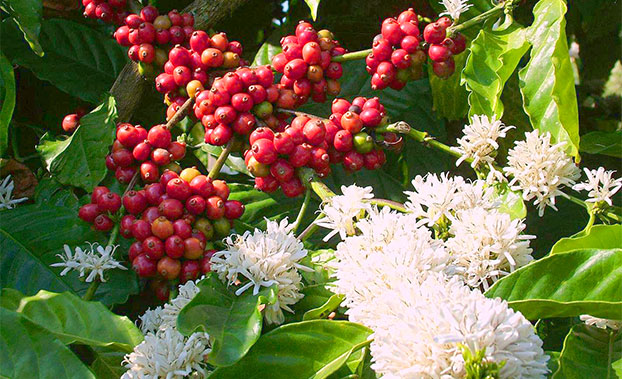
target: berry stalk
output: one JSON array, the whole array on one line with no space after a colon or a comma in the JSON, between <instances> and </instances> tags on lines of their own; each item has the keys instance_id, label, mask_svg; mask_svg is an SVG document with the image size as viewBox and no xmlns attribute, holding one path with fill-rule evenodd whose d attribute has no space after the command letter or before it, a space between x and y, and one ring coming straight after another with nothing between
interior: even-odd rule
<instances>
[{"instance_id":1,"label":"berry stalk","mask_svg":"<svg viewBox=\"0 0 622 379\"><path fill-rule=\"evenodd\" d=\"M480 14L462 23L457 24L450 26L447 30L447 36L451 37L456 35L457 33L483 22L489 18L494 17L498 17L503 13L506 6L505 2L501 2L491 9Z\"/></svg>"},{"instance_id":2,"label":"berry stalk","mask_svg":"<svg viewBox=\"0 0 622 379\"><path fill-rule=\"evenodd\" d=\"M221 170L229 155L232 150L233 146L233 140L230 140L222 151L214 165L210 171L208 175L209 178L214 179L217 177Z\"/></svg>"},{"instance_id":3,"label":"berry stalk","mask_svg":"<svg viewBox=\"0 0 622 379\"><path fill-rule=\"evenodd\" d=\"M171 118L166 124L166 129L169 130L176 124L182 120L183 118L187 116L190 110L191 110L194 103L194 98L190 97L192 98L188 98L175 114Z\"/></svg>"},{"instance_id":4,"label":"berry stalk","mask_svg":"<svg viewBox=\"0 0 622 379\"><path fill-rule=\"evenodd\" d=\"M317 221L325 217L324 214L320 213L314 220L314 221L304 229L297 238L301 241L303 242L308 238L313 235L315 231L319 228L317 224L316 225Z\"/></svg>"},{"instance_id":5,"label":"berry stalk","mask_svg":"<svg viewBox=\"0 0 622 379\"><path fill-rule=\"evenodd\" d=\"M310 202L311 196L311 191L308 187L305 192L305 196L297 217L294 224L292 231L295 234L299 227L306 213L306 211Z\"/></svg>"},{"instance_id":6,"label":"berry stalk","mask_svg":"<svg viewBox=\"0 0 622 379\"><path fill-rule=\"evenodd\" d=\"M331 61L334 62L343 62L355 60L365 59L372 51L372 49L368 49L364 50L356 51L337 56L333 57L332 57Z\"/></svg>"}]
</instances>

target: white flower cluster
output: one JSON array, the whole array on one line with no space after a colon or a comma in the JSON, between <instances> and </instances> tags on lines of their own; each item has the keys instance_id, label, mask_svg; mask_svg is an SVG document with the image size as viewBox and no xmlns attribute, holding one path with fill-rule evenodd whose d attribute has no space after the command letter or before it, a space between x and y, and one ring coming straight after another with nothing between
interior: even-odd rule
<instances>
[{"instance_id":1,"label":"white flower cluster","mask_svg":"<svg viewBox=\"0 0 622 379\"><path fill-rule=\"evenodd\" d=\"M586 182L580 182L573 186L574 191L579 191L583 190L588 191L588 197L587 202L605 202L610 206L612 206L612 196L616 194L622 187L622 178L613 179L613 175L616 171L607 171L602 167L597 168L599 169L593 170L587 168L583 168L587 178Z\"/></svg>"},{"instance_id":2,"label":"white flower cluster","mask_svg":"<svg viewBox=\"0 0 622 379\"><path fill-rule=\"evenodd\" d=\"M471 167L475 168L482 163L487 165L491 171L495 171L493 154L499 147L497 139L505 137L507 132L515 127L513 126L506 126L494 116L490 118L485 115L474 115L471 119L471 123L464 126L463 130L464 136L457 140L458 146L451 149L458 152L462 155L456 162L456 167L464 161L468 159L472 159Z\"/></svg>"},{"instance_id":3,"label":"white flower cluster","mask_svg":"<svg viewBox=\"0 0 622 379\"><path fill-rule=\"evenodd\" d=\"M278 288L277 299L276 303L267 307L264 312L264 317L269 323L280 324L285 320L282 310L293 312L290 306L299 301L304 295L300 293L301 286L301 276L297 270L313 271L298 262L308 255L302 243L291 233L293 226L285 219L280 222L267 221L266 232L257 229L252 233L248 231L240 236L229 237L225 239L226 249L216 253L211 257L211 270L216 272L221 280L234 285L242 284L236 292L237 296L249 288L253 287L253 294L257 294L262 287L269 287L276 284Z\"/></svg>"},{"instance_id":4,"label":"white flower cluster","mask_svg":"<svg viewBox=\"0 0 622 379\"><path fill-rule=\"evenodd\" d=\"M542 342L535 333L531 324L519 313L512 311L504 301L485 298L480 291L499 278L532 260L528 234L524 236L524 221L499 212L493 189L481 180L469 182L460 177L430 175L413 180L414 191L408 192L410 213L399 213L386 208L368 207L366 217L360 217L353 229L356 233L345 238L337 247L334 260L329 262L335 278L334 291L345 295L344 303L350 320L367 325L374 330L371 348L374 370L384 378L464 377L465 369L460 344L473 351L485 351L486 360L504 364L499 373L502 378L527 377L545 377L547 357L541 348ZM441 239L438 232L445 229L446 236Z\"/></svg>"},{"instance_id":5,"label":"white flower cluster","mask_svg":"<svg viewBox=\"0 0 622 379\"><path fill-rule=\"evenodd\" d=\"M64 267L60 274L62 277L72 270L80 271L80 277L86 276L85 282L91 282L99 276L100 282L105 282L104 271L111 269L117 269L128 270L121 263L114 259L114 253L119 245L103 247L97 243L89 243L89 248L84 250L80 247L76 247L74 253L68 245L64 244L64 255L60 254L57 255L63 262L51 264L52 267Z\"/></svg>"},{"instance_id":6,"label":"white flower cluster","mask_svg":"<svg viewBox=\"0 0 622 379\"><path fill-rule=\"evenodd\" d=\"M617 330L622 329L622 320L615 320L600 318L585 314L580 316L580 320L591 326L594 326L601 329L606 329L608 328L613 330Z\"/></svg>"},{"instance_id":7,"label":"white flower cluster","mask_svg":"<svg viewBox=\"0 0 622 379\"><path fill-rule=\"evenodd\" d=\"M17 199L13 199L14 182L11 178L11 175L6 176L0 183L0 210L5 209L13 209L15 206L17 204L27 200L27 197Z\"/></svg>"},{"instance_id":8,"label":"white flower cluster","mask_svg":"<svg viewBox=\"0 0 622 379\"><path fill-rule=\"evenodd\" d=\"M555 201L556 196L568 196L560 190L565 187L571 187L580 176L580 172L572 160L564 151L565 142L551 144L551 133L540 134L538 129L525 134L526 138L524 141L515 141L515 147L508 152L508 166L503 169L505 173L513 176L510 182L511 190L521 190L525 201L535 199L534 204L538 207L539 215L542 216L547 205L556 210Z\"/></svg>"},{"instance_id":9,"label":"white flower cluster","mask_svg":"<svg viewBox=\"0 0 622 379\"><path fill-rule=\"evenodd\" d=\"M188 337L183 336L176 328L176 320L182 308L192 300L199 290L194 281L189 281L185 284L180 286L178 296L170 302L161 307L146 311L144 315L140 316L140 325L145 337L144 341L135 347L133 352L125 356L124 362L127 369L121 379L148 378L155 378L178 379L190 376L202 378L208 375L204 362L211 349L208 333L195 333Z\"/></svg>"},{"instance_id":10,"label":"white flower cluster","mask_svg":"<svg viewBox=\"0 0 622 379\"><path fill-rule=\"evenodd\" d=\"M469 4L469 0L443 0L439 3L445 7L445 11L440 14L441 16L445 15L449 15L454 21L454 22L458 20L460 15L468 10L473 4Z\"/></svg>"},{"instance_id":11,"label":"white flower cluster","mask_svg":"<svg viewBox=\"0 0 622 379\"><path fill-rule=\"evenodd\" d=\"M317 225L332 230L329 234L325 236L324 241L328 241L333 236L338 233L343 240L347 235L355 234L354 223L359 216L365 211L369 211L371 205L364 201L373 198L372 187L359 187L355 185L341 187L342 195L333 196L326 202L321 205L321 212L325 217L316 222Z\"/></svg>"}]
</instances>

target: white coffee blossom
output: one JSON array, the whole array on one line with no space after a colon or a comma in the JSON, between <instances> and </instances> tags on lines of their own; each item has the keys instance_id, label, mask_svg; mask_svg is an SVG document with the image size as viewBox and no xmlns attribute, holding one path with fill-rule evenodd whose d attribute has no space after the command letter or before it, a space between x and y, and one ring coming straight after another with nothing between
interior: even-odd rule
<instances>
[{"instance_id":1,"label":"white coffee blossom","mask_svg":"<svg viewBox=\"0 0 622 379\"><path fill-rule=\"evenodd\" d=\"M64 254L57 255L63 262L51 264L52 267L64 267L60 274L62 277L72 270L80 271L80 277L86 277L85 282L91 282L99 276L100 282L105 282L104 271L111 269L117 269L128 270L121 263L114 259L114 252L120 245L102 247L97 243L88 243L89 248L83 249L77 246L74 253L68 245L64 244Z\"/></svg>"},{"instance_id":2,"label":"white coffee blossom","mask_svg":"<svg viewBox=\"0 0 622 379\"><path fill-rule=\"evenodd\" d=\"M454 22L458 20L460 15L468 10L473 4L469 4L469 0L443 0L439 3L444 6L446 10L440 14L441 16L445 15L449 15L454 21Z\"/></svg>"},{"instance_id":3,"label":"white coffee blossom","mask_svg":"<svg viewBox=\"0 0 622 379\"><path fill-rule=\"evenodd\" d=\"M335 258L331 263L336 280L333 284L333 291L345 295L344 305L350 308L347 312L351 321L359 322L371 327L378 316L378 310L375 304L376 298L389 289L401 286L407 281L415 281L428 272L444 270L448 257L439 240L433 240L429 230L416 225L416 218L411 214L398 213L386 207L380 210L374 207L370 212L369 217L358 222L356 227L361 231L360 235L348 237L336 247Z\"/></svg>"},{"instance_id":4,"label":"white coffee blossom","mask_svg":"<svg viewBox=\"0 0 622 379\"><path fill-rule=\"evenodd\" d=\"M416 176L412 183L415 190L403 192L408 196L408 201L405 205L414 216L420 219L418 223L432 227L443 217L450 221L453 220L456 211L477 207L481 207L485 209L495 209L499 204L495 196L494 188L487 185L485 181L481 180L470 182L459 176L449 177L449 173L441 173L440 176L429 174L424 177Z\"/></svg>"},{"instance_id":5,"label":"white coffee blossom","mask_svg":"<svg viewBox=\"0 0 622 379\"><path fill-rule=\"evenodd\" d=\"M459 275L469 287L488 289L490 285L500 278L532 261L531 250L528 242L536 236L522 234L525 227L523 219L512 219L508 214L476 207L459 211L452 223L449 231L452 236L444 243L450 255L450 273Z\"/></svg>"},{"instance_id":6,"label":"white coffee blossom","mask_svg":"<svg viewBox=\"0 0 622 379\"><path fill-rule=\"evenodd\" d=\"M121 378L127 379L142 378L161 378L176 379L190 376L194 377L203 378L207 376L205 361L211 350L210 338L207 333L197 332L186 338L177 330L176 321L181 309L192 300L199 290L195 283L202 279L195 281L189 281L179 287L177 296L169 302L152 310L148 310L139 318L141 331L146 335L144 341L135 347L133 352L125 356L124 365L128 369Z\"/></svg>"},{"instance_id":7,"label":"white coffee blossom","mask_svg":"<svg viewBox=\"0 0 622 379\"><path fill-rule=\"evenodd\" d=\"M221 280L234 285L242 284L236 291L236 296L253 287L253 294L257 294L262 287L269 287L276 284L278 288L277 304L265 308L264 316L268 322L279 324L285 320L282 310L292 312L290 306L300 300L304 295L300 293L301 285L301 277L297 270L313 271L298 262L308 255L302 243L291 233L292 227L285 218L280 223L275 221L267 221L266 232L256 229L252 234L249 230L240 236L230 236L224 240L226 246L225 250L215 253L211 259L211 269L216 272Z\"/></svg>"},{"instance_id":8,"label":"white coffee blossom","mask_svg":"<svg viewBox=\"0 0 622 379\"><path fill-rule=\"evenodd\" d=\"M17 204L27 200L27 197L17 199L13 199L14 182L11 178L11 175L6 176L0 183L0 210L5 209L13 209L15 206Z\"/></svg>"},{"instance_id":9,"label":"white coffee blossom","mask_svg":"<svg viewBox=\"0 0 622 379\"><path fill-rule=\"evenodd\" d=\"M588 191L588 197L587 202L605 202L611 206L612 202L611 198L622 188L622 178L614 179L613 175L616 171L606 171L604 167L599 167L597 170L591 170L585 167L584 169L587 179L585 182L578 183L572 187L575 191L579 191L583 190Z\"/></svg>"},{"instance_id":10,"label":"white coffee blossom","mask_svg":"<svg viewBox=\"0 0 622 379\"><path fill-rule=\"evenodd\" d=\"M122 379L154 378L179 379L191 376L201 378L207 377L208 372L203 364L207 356L211 351L209 337L206 333L196 333L186 338L174 328L166 328L153 332L148 332L145 336L145 340L135 347L133 352L125 356L124 363L128 370L123 374Z\"/></svg>"},{"instance_id":11,"label":"white coffee blossom","mask_svg":"<svg viewBox=\"0 0 622 379\"><path fill-rule=\"evenodd\" d=\"M323 240L327 241L338 232L342 240L348 235L354 234L354 220L360 216L362 212L369 210L370 204L364 201L373 198L372 187L359 187L355 185L341 187L342 195L333 196L321 205L321 213L325 216L316 222L317 225L331 230Z\"/></svg>"},{"instance_id":12,"label":"white coffee blossom","mask_svg":"<svg viewBox=\"0 0 622 379\"><path fill-rule=\"evenodd\" d=\"M453 211L459 206L460 200L459 191L465 180L461 176L449 177L449 173L441 173L440 176L433 174L428 174L424 177L417 175L412 182L415 191L406 191L405 193L408 197L408 201L405 205L416 217L420 219L419 224L424 224L431 227L443 217L451 220L453 217Z\"/></svg>"},{"instance_id":13,"label":"white coffee blossom","mask_svg":"<svg viewBox=\"0 0 622 379\"><path fill-rule=\"evenodd\" d=\"M613 330L618 330L622 328L622 320L614 320L594 317L590 315L585 314L580 316L580 320L584 322L588 325L597 327L598 328L605 329L609 328Z\"/></svg>"},{"instance_id":14,"label":"white coffee blossom","mask_svg":"<svg viewBox=\"0 0 622 379\"><path fill-rule=\"evenodd\" d=\"M485 350L485 359L490 362L505 362L499 373L501 378L544 378L548 370L546 365L548 358L542 348L542 340L535 334L533 326L519 313L509 308L507 302L497 299L488 299L480 292L464 286L456 277L448 279L443 274L431 273L420 283L405 281L402 285L377 295L375 304L377 319L370 348L373 361L372 368L383 378L391 379L416 378L463 378L465 374L464 361L459 344L466 346L472 351Z\"/></svg>"},{"instance_id":15,"label":"white coffee blossom","mask_svg":"<svg viewBox=\"0 0 622 379\"><path fill-rule=\"evenodd\" d=\"M494 156L491 155L499 148L497 139L505 137L507 132L515 127L513 126L506 126L494 116L490 118L485 115L474 115L471 119L471 123L464 126L463 130L464 136L457 140L459 147L452 147L452 150L456 151L462 155L456 162L456 167L464 161L468 159L473 159L471 167L475 168L482 163L488 166L493 171Z\"/></svg>"},{"instance_id":16,"label":"white coffee blossom","mask_svg":"<svg viewBox=\"0 0 622 379\"><path fill-rule=\"evenodd\" d=\"M574 185L580 174L579 170L563 149L565 142L551 144L551 136L548 132L540 136L538 130L524 134L527 138L523 141L515 141L515 147L508 152L508 167L504 167L504 173L513 176L509 184L512 190L522 190L524 200L529 201L535 198L534 203L538 208L539 215L542 216L547 205L556 210L555 204L555 196L568 196L560 190L565 187Z\"/></svg>"}]
</instances>

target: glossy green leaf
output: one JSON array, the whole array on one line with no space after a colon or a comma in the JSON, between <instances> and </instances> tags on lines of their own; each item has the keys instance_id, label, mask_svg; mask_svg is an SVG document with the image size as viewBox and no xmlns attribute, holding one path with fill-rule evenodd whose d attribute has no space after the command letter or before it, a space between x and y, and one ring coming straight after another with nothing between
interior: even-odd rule
<instances>
[{"instance_id":1,"label":"glossy green leaf","mask_svg":"<svg viewBox=\"0 0 622 379\"><path fill-rule=\"evenodd\" d=\"M367 338L371 334L371 330L359 324L343 321L314 320L284 325L262 336L245 357L233 366L220 368L214 371L210 378L214 379L225 378L269 378L273 379L310 378L316 379L325 378L341 367L345 363L352 352L363 347L369 342Z\"/></svg>"},{"instance_id":2,"label":"glossy green leaf","mask_svg":"<svg viewBox=\"0 0 622 379\"><path fill-rule=\"evenodd\" d=\"M100 348L95 348L94 351L95 358L90 367L92 371L98 379L117 379L121 377L126 370L122 363L125 354L121 352L110 351Z\"/></svg>"},{"instance_id":3,"label":"glossy green leaf","mask_svg":"<svg viewBox=\"0 0 622 379\"><path fill-rule=\"evenodd\" d=\"M33 295L42 289L57 292L69 291L81 296L90 285L78 279L78 272L72 272L65 276L60 276L61 268L52 268L50 264L60 262L56 255L63 253L63 245L66 244L73 248L85 245L85 241L96 242L99 234L91 230L90 225L77 218L77 207L71 208L66 206L41 203L42 204L24 205L8 212L3 212L0 220L0 286L17 289L27 295ZM94 299L109 305L125 302L130 294L139 292L136 274L131 270L111 270L107 275L107 282L99 286Z\"/></svg>"},{"instance_id":4,"label":"glossy green leaf","mask_svg":"<svg viewBox=\"0 0 622 379\"><path fill-rule=\"evenodd\" d=\"M622 225L618 224L614 225L605 225L601 224L592 226L588 233L580 232L573 236L559 240L552 248L550 254L554 254L569 251L583 249L614 249L622 247Z\"/></svg>"},{"instance_id":5,"label":"glossy green leaf","mask_svg":"<svg viewBox=\"0 0 622 379\"><path fill-rule=\"evenodd\" d=\"M62 343L46 330L35 324L19 314L0 307L0 376L8 378L95 378L91 371Z\"/></svg>"},{"instance_id":6,"label":"glossy green leaf","mask_svg":"<svg viewBox=\"0 0 622 379\"><path fill-rule=\"evenodd\" d=\"M16 88L13 67L4 54L0 53L0 89L2 93L0 93L0 157L4 157L6 154L8 146L8 140L9 128L16 102Z\"/></svg>"},{"instance_id":7,"label":"glossy green leaf","mask_svg":"<svg viewBox=\"0 0 622 379\"><path fill-rule=\"evenodd\" d=\"M37 295L23 298L17 311L32 321L47 329L66 344L77 343L92 346L107 347L115 351L131 352L135 346L143 340L143 336L141 332L131 320L124 316L119 316L113 313L101 303L93 301L85 301L70 292L57 293L41 290Z\"/></svg>"},{"instance_id":8,"label":"glossy green leaf","mask_svg":"<svg viewBox=\"0 0 622 379\"><path fill-rule=\"evenodd\" d=\"M71 136L65 139L54 140L47 134L42 137L41 142L37 149L44 160L47 168L60 183L80 187L89 192L102 181L106 174L105 158L109 151L109 147L114 141L116 127L115 123L117 116L114 97L109 97L98 107L80 120L80 125Z\"/></svg>"},{"instance_id":9,"label":"glossy green leaf","mask_svg":"<svg viewBox=\"0 0 622 379\"><path fill-rule=\"evenodd\" d=\"M618 377L618 378L622 378L622 359L620 359L612 363L612 367L614 370L614 371Z\"/></svg>"},{"instance_id":10,"label":"glossy green leaf","mask_svg":"<svg viewBox=\"0 0 622 379\"><path fill-rule=\"evenodd\" d=\"M282 51L282 49L278 41L273 42L271 41L265 41L262 45L257 52L251 66L257 67L255 66L267 65L271 64L272 57Z\"/></svg>"},{"instance_id":11,"label":"glossy green leaf","mask_svg":"<svg viewBox=\"0 0 622 379\"><path fill-rule=\"evenodd\" d=\"M497 29L490 23L482 29L471 44L466 64L462 74L462 82L468 90L469 116L478 115L496 115L498 119L503 115L504 109L501 97L505 84L517 66L521 58L526 52L529 46L526 39L526 29L515 23L503 25Z\"/></svg>"},{"instance_id":12,"label":"glossy green leaf","mask_svg":"<svg viewBox=\"0 0 622 379\"><path fill-rule=\"evenodd\" d=\"M508 214L514 219L521 218L525 218L527 214L527 208L523 199L520 193L513 191L504 183L495 188L498 198L497 200L500 202L499 209L500 211Z\"/></svg>"},{"instance_id":13,"label":"glossy green leaf","mask_svg":"<svg viewBox=\"0 0 622 379\"><path fill-rule=\"evenodd\" d=\"M622 358L622 331L613 331L609 329L605 330L583 324L579 324L574 326L566 337L559 359L559 367L552 377L556 379L559 378L572 379L595 378L615 378L614 368L611 363Z\"/></svg>"},{"instance_id":14,"label":"glossy green leaf","mask_svg":"<svg viewBox=\"0 0 622 379\"><path fill-rule=\"evenodd\" d=\"M28 43L31 49L39 56L43 56L44 52L39 42L39 35L41 28L42 8L43 2L39 0L2 0L0 3L0 8L12 17L22 32L25 39Z\"/></svg>"},{"instance_id":15,"label":"glossy green leaf","mask_svg":"<svg viewBox=\"0 0 622 379\"><path fill-rule=\"evenodd\" d=\"M182 310L179 315L177 324L180 332L186 335L196 331L203 331L208 333L212 340L212 349L207 362L216 366L230 366L242 358L259 338L262 328L262 314L259 308L262 304L273 304L276 300L276 286L262 289L257 295L252 295L252 288L239 296L235 295L234 289L228 287L220 281L216 275L212 274L197 284L201 291Z\"/></svg>"},{"instance_id":16,"label":"glossy green leaf","mask_svg":"<svg viewBox=\"0 0 622 379\"><path fill-rule=\"evenodd\" d=\"M466 88L461 83L461 73L465 66L468 56L468 52L454 56L455 66L455 74L446 79L441 79L433 73L432 65L428 65L428 74L433 100L433 109L439 116L447 118L449 120L455 120L463 118L468 113L468 105L467 101L468 95Z\"/></svg>"},{"instance_id":17,"label":"glossy green leaf","mask_svg":"<svg viewBox=\"0 0 622 379\"><path fill-rule=\"evenodd\" d=\"M617 319L622 311L622 249L599 250L595 249L582 249L547 256L518 270L496 282L486 293L489 298L499 297L509 302L510 307L523 313L525 317L531 320L555 317L569 317L587 314L597 317Z\"/></svg>"},{"instance_id":18,"label":"glossy green leaf","mask_svg":"<svg viewBox=\"0 0 622 379\"><path fill-rule=\"evenodd\" d=\"M320 0L304 0L308 7L309 7L311 14L312 20L315 21L317 20L317 15L320 2Z\"/></svg>"},{"instance_id":19,"label":"glossy green leaf","mask_svg":"<svg viewBox=\"0 0 622 379\"><path fill-rule=\"evenodd\" d=\"M335 294L330 297L322 306L306 311L303 316L303 321L326 318L329 314L338 308L345 298L344 296L339 294Z\"/></svg>"},{"instance_id":20,"label":"glossy green leaf","mask_svg":"<svg viewBox=\"0 0 622 379\"><path fill-rule=\"evenodd\" d=\"M581 136L580 147L580 151L589 154L602 154L618 158L622 158L622 130L610 132L594 131Z\"/></svg>"},{"instance_id":21,"label":"glossy green leaf","mask_svg":"<svg viewBox=\"0 0 622 379\"><path fill-rule=\"evenodd\" d=\"M521 91L523 95L524 109L529 116L533 127L543 132L550 132L555 142L567 142L565 148L570 155L578 158L579 138L578 111L577 99L566 34L565 30L566 22L564 17L567 7L564 0L540 0L532 10L535 18L527 33L527 39L533 47L528 64L519 72Z\"/></svg>"},{"instance_id":22,"label":"glossy green leaf","mask_svg":"<svg viewBox=\"0 0 622 379\"><path fill-rule=\"evenodd\" d=\"M128 60L125 49L119 45L110 37L90 27L67 20L52 19L43 21L40 38L41 45L46 52L45 56L39 57L27 48L21 38L17 37L19 31L10 24L3 22L2 33L2 50L12 62L30 69L38 78L48 81L63 91L71 95L92 103L97 103L110 88Z\"/></svg>"}]
</instances>

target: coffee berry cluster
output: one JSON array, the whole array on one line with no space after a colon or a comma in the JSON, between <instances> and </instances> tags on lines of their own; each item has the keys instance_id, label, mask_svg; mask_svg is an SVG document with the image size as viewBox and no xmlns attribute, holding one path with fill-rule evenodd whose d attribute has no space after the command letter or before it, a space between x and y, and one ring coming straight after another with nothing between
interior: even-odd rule
<instances>
[{"instance_id":1,"label":"coffee berry cluster","mask_svg":"<svg viewBox=\"0 0 622 379\"><path fill-rule=\"evenodd\" d=\"M309 98L316 102L325 102L327 95L334 96L338 95L341 88L338 79L343 75L342 64L331 61L332 57L343 55L346 51L334 38L333 34L327 30L316 31L310 23L302 21L296 26L295 35L289 35L281 39L282 52L274 56L272 60L272 66L274 70L282 74L280 81L280 88L293 90L297 98L296 107L307 102Z\"/></svg>"},{"instance_id":2,"label":"coffee berry cluster","mask_svg":"<svg viewBox=\"0 0 622 379\"><path fill-rule=\"evenodd\" d=\"M280 91L274 83L274 74L269 66L261 66L256 68L243 67L214 80L213 84L209 90L203 90L196 95L194 106L194 115L199 120L205 128L205 143L220 146L226 144L235 134L247 136L255 129L259 121L275 128L279 122L274 113L274 105L286 108L292 108L294 104L293 97L285 91Z\"/></svg>"},{"instance_id":3,"label":"coffee berry cluster","mask_svg":"<svg viewBox=\"0 0 622 379\"><path fill-rule=\"evenodd\" d=\"M331 164L341 163L347 171L353 172L365 168L372 170L380 167L386 160L385 152L378 147L370 134L378 126L386 123L384 108L377 98L367 99L363 97L358 97L351 103L344 99L334 99L332 106L332 116L327 120L298 114L286 127L275 132L269 128L261 127L252 132L249 140L251 147L244 156L248 170L255 178L255 187L265 192L273 192L280 187L286 196L293 197L301 195L304 191L304 187L295 170L302 167L312 168L321 178L331 173Z\"/></svg>"},{"instance_id":4,"label":"coffee berry cluster","mask_svg":"<svg viewBox=\"0 0 622 379\"><path fill-rule=\"evenodd\" d=\"M113 23L116 25L122 25L124 18L130 13L126 11L127 0L82 0L82 3L85 8L83 13L85 17L93 19L99 19L107 23Z\"/></svg>"},{"instance_id":5,"label":"coffee berry cluster","mask_svg":"<svg viewBox=\"0 0 622 379\"><path fill-rule=\"evenodd\" d=\"M120 123L117 127L116 139L112 145L111 152L106 158L106 165L108 169L115 172L115 176L120 183L128 184L138 169L142 183L153 183L159 181L161 173L168 169L180 170L179 166L174 162L184 158L186 151L186 144L182 142L172 141L172 135L165 125L155 125L148 131L141 126L127 123Z\"/></svg>"},{"instance_id":6,"label":"coffee berry cluster","mask_svg":"<svg viewBox=\"0 0 622 379\"><path fill-rule=\"evenodd\" d=\"M154 6L147 6L142 8L139 14L129 14L124 20L124 24L115 31L114 37L121 46L129 47L128 52L129 59L140 63L141 71L148 72L152 63L161 70L167 58L167 46L187 43L194 30L194 16L189 13L180 13L175 9L161 16Z\"/></svg>"},{"instance_id":7,"label":"coffee berry cluster","mask_svg":"<svg viewBox=\"0 0 622 379\"><path fill-rule=\"evenodd\" d=\"M453 56L462 53L466 47L466 39L462 34L458 33L450 37L447 37L447 30L452 24L451 18L445 17L441 17L436 21L427 25L424 29L423 36L427 46L427 53L432 63L433 72L440 78L446 78L452 75L455 70L455 64Z\"/></svg>"},{"instance_id":8,"label":"coffee berry cluster","mask_svg":"<svg viewBox=\"0 0 622 379\"><path fill-rule=\"evenodd\" d=\"M366 58L366 70L372 75L371 82L372 89L381 90L388 87L398 90L402 89L408 81L420 79L423 74L422 66L426 59L426 55L421 44L418 16L412 8L404 11L396 18L387 18L382 22L381 33L374 38L371 52Z\"/></svg>"}]
</instances>

